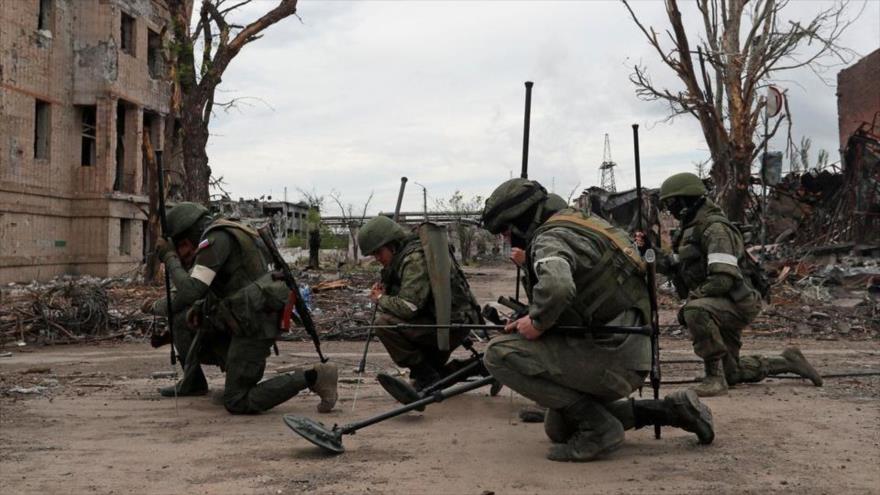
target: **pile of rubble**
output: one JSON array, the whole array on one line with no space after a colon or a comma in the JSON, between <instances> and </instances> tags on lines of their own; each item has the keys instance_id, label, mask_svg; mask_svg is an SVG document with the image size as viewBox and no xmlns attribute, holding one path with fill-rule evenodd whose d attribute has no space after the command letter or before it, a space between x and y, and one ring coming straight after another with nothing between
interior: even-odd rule
<instances>
[{"instance_id":1,"label":"pile of rubble","mask_svg":"<svg viewBox=\"0 0 880 495\"><path fill-rule=\"evenodd\" d=\"M93 277L78 277L64 276L43 284L11 285L0 290L0 346L12 343L22 346L29 342L52 344L64 344L101 341L132 337L142 337L150 335L159 322L154 317L141 313L139 308L145 299L158 297L162 290L158 287L144 286L131 279L119 278L101 279Z\"/></svg>"},{"instance_id":2,"label":"pile of rubble","mask_svg":"<svg viewBox=\"0 0 880 495\"><path fill-rule=\"evenodd\" d=\"M121 339L134 340L147 340L155 332L161 332L165 326L165 319L142 313L140 309L144 301L157 299L164 295L164 287L145 285L133 279L64 276L47 283L15 284L0 289L0 346L24 346L30 343L54 345L59 344L88 343ZM312 308L313 318L323 340L364 340L365 334L351 327L370 324L372 306L368 296L370 287L379 277L372 271L359 268L345 272L305 272L297 278ZM309 338L301 327L297 327L285 338L305 340Z\"/></svg>"}]
</instances>

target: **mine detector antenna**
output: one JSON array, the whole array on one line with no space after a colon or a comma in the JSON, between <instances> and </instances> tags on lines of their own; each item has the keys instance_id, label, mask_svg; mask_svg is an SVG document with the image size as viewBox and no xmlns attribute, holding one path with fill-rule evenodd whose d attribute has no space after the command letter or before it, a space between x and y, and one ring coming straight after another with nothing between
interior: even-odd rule
<instances>
[{"instance_id":1,"label":"mine detector antenna","mask_svg":"<svg viewBox=\"0 0 880 495\"><path fill-rule=\"evenodd\" d=\"M345 451L342 441L342 435L353 434L358 430L417 409L423 409L426 405L440 402L444 400L494 383L495 379L491 377L485 377L478 380L455 386L448 389L435 391L430 396L422 398L406 405L378 415L342 426L335 425L330 429L322 423L309 418L288 414L284 415L283 420L288 427L307 440L327 452L339 455Z\"/></svg>"},{"instance_id":2,"label":"mine detector antenna","mask_svg":"<svg viewBox=\"0 0 880 495\"><path fill-rule=\"evenodd\" d=\"M296 280L289 266L280 253L274 240L270 225L266 223L257 230L270 255L276 271L280 271L280 276L290 291L288 302L283 311L282 318L286 319L290 317L290 311L295 308L304 328L311 338L319 358L322 363L328 362L328 358L323 355L319 336L310 312L301 294Z\"/></svg>"},{"instance_id":3,"label":"mine detector antenna","mask_svg":"<svg viewBox=\"0 0 880 495\"><path fill-rule=\"evenodd\" d=\"M651 331L650 335L652 356L651 363L650 380L653 391L653 396L655 400L659 399L659 392L661 381L659 336L659 320L656 287L656 256L648 234L644 229L645 222L643 215L643 197L641 181L638 124L632 124L633 134L636 182L636 191L637 195L639 230L644 233L645 243L644 259L647 265L646 280L650 304L651 318L650 325ZM656 440L661 438L661 425L654 425L654 432Z\"/></svg>"},{"instance_id":4,"label":"mine detector antenna","mask_svg":"<svg viewBox=\"0 0 880 495\"><path fill-rule=\"evenodd\" d=\"M529 148L530 126L531 96L534 83L531 81L524 82L526 91L525 98L524 121L522 156L521 172L520 177L523 179L528 179L528 156ZM519 301L521 278L521 267L517 264L515 287L515 299Z\"/></svg>"},{"instance_id":5,"label":"mine detector antenna","mask_svg":"<svg viewBox=\"0 0 880 495\"><path fill-rule=\"evenodd\" d=\"M155 155L156 160L157 174L158 202L159 216L162 235L168 242L173 242L169 235L165 206L164 170L161 153ZM174 318L174 311L172 305L170 273L166 268L164 271L164 278L167 312L167 326L171 340L170 351L170 361L172 366L176 364L177 358L175 349L173 324Z\"/></svg>"},{"instance_id":6,"label":"mine detector antenna","mask_svg":"<svg viewBox=\"0 0 880 495\"><path fill-rule=\"evenodd\" d=\"M370 321L370 327L368 330L363 352L356 372L358 376L364 375L369 347L373 337L373 328L378 309L378 303L374 303ZM399 180L401 181L397 200L393 217L393 222L398 222L400 215L401 207L406 185L408 178L404 176ZM355 410L360 382L358 379L355 385L355 390L352 403L352 411Z\"/></svg>"}]
</instances>

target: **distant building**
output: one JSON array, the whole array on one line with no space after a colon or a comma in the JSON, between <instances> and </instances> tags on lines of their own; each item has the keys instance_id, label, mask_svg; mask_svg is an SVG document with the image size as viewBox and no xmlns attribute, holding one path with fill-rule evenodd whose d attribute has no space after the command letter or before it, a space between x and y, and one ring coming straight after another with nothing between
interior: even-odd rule
<instances>
[{"instance_id":1,"label":"distant building","mask_svg":"<svg viewBox=\"0 0 880 495\"><path fill-rule=\"evenodd\" d=\"M877 119L876 124L880 128L880 82L880 49L877 49L851 66L840 71L837 76L837 87L840 151L844 150L851 135L865 122L870 123Z\"/></svg>"},{"instance_id":2,"label":"distant building","mask_svg":"<svg viewBox=\"0 0 880 495\"><path fill-rule=\"evenodd\" d=\"M242 221L255 227L260 226L268 221L273 223L277 237L283 239L293 236L300 236L306 233L308 227L307 220L309 206L305 202L267 201L256 199L234 201L226 199L211 202L211 212L223 217Z\"/></svg>"},{"instance_id":3,"label":"distant building","mask_svg":"<svg viewBox=\"0 0 880 495\"><path fill-rule=\"evenodd\" d=\"M42 280L61 274L85 274L111 276L135 270L143 258L147 195L142 143L146 132L155 150L163 149L164 117L168 112L170 96L168 83L159 78L163 71L161 34L171 19L164 0L4 0L0 9L0 163L0 282Z\"/></svg>"}]
</instances>

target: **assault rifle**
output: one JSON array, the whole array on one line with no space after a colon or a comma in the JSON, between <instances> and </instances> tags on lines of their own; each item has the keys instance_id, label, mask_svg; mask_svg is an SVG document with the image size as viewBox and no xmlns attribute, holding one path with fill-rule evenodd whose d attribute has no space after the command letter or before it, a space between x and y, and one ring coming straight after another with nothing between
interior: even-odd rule
<instances>
[{"instance_id":1,"label":"assault rifle","mask_svg":"<svg viewBox=\"0 0 880 495\"><path fill-rule=\"evenodd\" d=\"M322 363L329 361L322 353L320 339L308 308L299 291L299 287L290 268L279 252L269 225L268 224L259 228L258 231L260 237L269 252L276 270L280 270L282 277L291 293L291 299L304 328L311 338L313 342L319 358ZM284 310L286 318L289 313L290 308L286 305Z\"/></svg>"}]
</instances>

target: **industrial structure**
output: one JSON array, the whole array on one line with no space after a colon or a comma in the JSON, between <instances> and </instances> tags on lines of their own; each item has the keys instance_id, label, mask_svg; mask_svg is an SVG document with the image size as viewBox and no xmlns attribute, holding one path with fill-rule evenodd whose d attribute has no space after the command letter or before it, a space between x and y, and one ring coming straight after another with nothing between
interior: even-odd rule
<instances>
[{"instance_id":1,"label":"industrial structure","mask_svg":"<svg viewBox=\"0 0 880 495\"><path fill-rule=\"evenodd\" d=\"M601 174L601 188L612 193L616 192L616 189L614 173L614 168L617 164L612 160L609 135L606 132L604 142L603 160L600 166Z\"/></svg>"}]
</instances>

